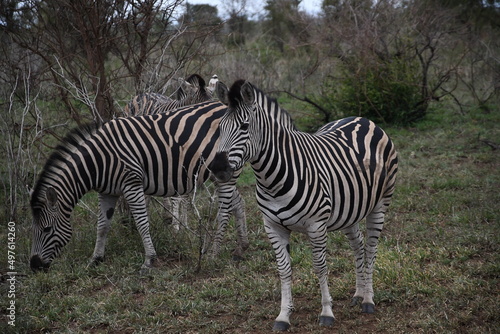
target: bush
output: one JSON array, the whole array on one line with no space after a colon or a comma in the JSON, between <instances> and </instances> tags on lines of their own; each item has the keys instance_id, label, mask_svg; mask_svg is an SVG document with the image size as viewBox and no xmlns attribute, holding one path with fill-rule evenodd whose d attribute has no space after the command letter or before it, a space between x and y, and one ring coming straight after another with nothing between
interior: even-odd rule
<instances>
[{"instance_id":1,"label":"bush","mask_svg":"<svg viewBox=\"0 0 500 334\"><path fill-rule=\"evenodd\" d=\"M402 59L394 58L388 61L380 62L355 70L348 65L343 68L344 76L340 81L334 81L330 77L324 86L327 91L325 97L330 100L329 104L333 111L335 118L353 115L365 117L380 123L408 125L424 117L428 104L422 97L422 91L418 83L422 81L419 79L418 64Z\"/></svg>"}]
</instances>

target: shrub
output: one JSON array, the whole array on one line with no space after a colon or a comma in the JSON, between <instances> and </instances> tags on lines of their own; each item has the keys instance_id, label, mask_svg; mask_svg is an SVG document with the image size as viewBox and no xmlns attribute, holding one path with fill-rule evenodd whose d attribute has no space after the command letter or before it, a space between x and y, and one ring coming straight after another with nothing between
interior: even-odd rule
<instances>
[{"instance_id":1,"label":"shrub","mask_svg":"<svg viewBox=\"0 0 500 334\"><path fill-rule=\"evenodd\" d=\"M325 88L331 91L326 95L332 102L336 114L340 116L356 115L366 117L376 122L407 125L421 119L425 114L428 104L422 97L422 91L418 84L420 82L417 64L402 59L394 58L388 61L379 62L354 70L348 65L343 68L344 76L340 81L333 82L331 78L325 84Z\"/></svg>"}]
</instances>

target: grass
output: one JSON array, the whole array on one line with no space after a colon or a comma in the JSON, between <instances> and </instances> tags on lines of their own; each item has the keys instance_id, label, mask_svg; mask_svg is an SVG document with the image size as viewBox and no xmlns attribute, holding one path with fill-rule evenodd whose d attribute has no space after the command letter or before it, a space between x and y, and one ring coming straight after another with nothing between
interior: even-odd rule
<instances>
[{"instance_id":1,"label":"grass","mask_svg":"<svg viewBox=\"0 0 500 334\"><path fill-rule=\"evenodd\" d=\"M353 259L347 241L341 233L331 233L329 240L330 287L337 321L333 332L349 333L494 333L499 328L500 260L499 251L500 155L478 139L497 141L500 136L500 112L475 111L462 115L444 108L432 111L424 121L411 128L387 128L400 153L400 169L397 188L380 243L374 278L376 313L368 316L349 306L355 283ZM151 229L160 259L158 268L144 276L138 273L143 260L143 247L134 225L115 222L111 231L105 260L99 267L87 268L95 240L95 213L97 206L95 194L89 194L82 199L89 209L79 206L73 216L74 236L48 273L32 274L28 267L31 235L29 213L17 223L16 258L16 328L8 327L3 320L0 324L0 332L59 333L268 333L279 310L280 292L273 251L265 235L255 200L252 172L246 168L238 185L245 199L251 245L243 262L231 261L231 252L235 245L234 227L230 227L220 257L214 260L203 257L198 269L200 242L199 231L212 230L214 224L200 225L212 220L210 211L200 202L202 220L193 219L190 229L175 233L164 221L161 209L153 205ZM292 333L332 332L317 326L320 308L320 292L311 265L311 254L306 237L292 233L295 311L292 317ZM0 307L4 318L9 300L2 297ZM7 231L0 232L2 250L6 249ZM4 278L0 285L2 296L7 296L8 285ZM6 256L1 256L0 271L6 272Z\"/></svg>"}]
</instances>

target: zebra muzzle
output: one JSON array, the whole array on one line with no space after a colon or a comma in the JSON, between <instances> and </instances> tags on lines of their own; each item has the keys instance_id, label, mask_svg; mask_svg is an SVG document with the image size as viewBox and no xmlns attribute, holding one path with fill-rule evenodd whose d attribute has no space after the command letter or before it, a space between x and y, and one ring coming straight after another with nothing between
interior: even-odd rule
<instances>
[{"instance_id":1,"label":"zebra muzzle","mask_svg":"<svg viewBox=\"0 0 500 334\"><path fill-rule=\"evenodd\" d=\"M212 162L210 163L209 168L218 181L222 182L226 182L230 180L233 176L234 170L230 165L228 158L228 152L217 152Z\"/></svg>"},{"instance_id":2,"label":"zebra muzzle","mask_svg":"<svg viewBox=\"0 0 500 334\"><path fill-rule=\"evenodd\" d=\"M37 255L33 255L31 258L30 262L30 266L32 270L32 271L37 272L42 271L46 272L50 266L50 263L46 263Z\"/></svg>"}]
</instances>

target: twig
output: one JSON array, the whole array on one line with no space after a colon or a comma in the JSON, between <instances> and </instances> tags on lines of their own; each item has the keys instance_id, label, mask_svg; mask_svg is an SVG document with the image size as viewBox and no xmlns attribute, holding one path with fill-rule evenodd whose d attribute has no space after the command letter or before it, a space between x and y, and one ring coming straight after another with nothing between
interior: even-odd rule
<instances>
[{"instance_id":1,"label":"twig","mask_svg":"<svg viewBox=\"0 0 500 334\"><path fill-rule=\"evenodd\" d=\"M488 140L485 140L479 139L480 141L489 146L494 150L500 149L500 145Z\"/></svg>"},{"instance_id":2,"label":"twig","mask_svg":"<svg viewBox=\"0 0 500 334\"><path fill-rule=\"evenodd\" d=\"M278 91L272 91L268 93L285 93L294 98L312 105L320 111L324 116L325 123L329 122L330 113L325 109L313 101L308 98L307 96L301 97L298 96L288 91L280 90L276 90Z\"/></svg>"}]
</instances>

